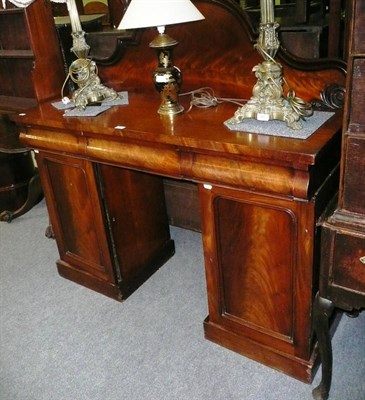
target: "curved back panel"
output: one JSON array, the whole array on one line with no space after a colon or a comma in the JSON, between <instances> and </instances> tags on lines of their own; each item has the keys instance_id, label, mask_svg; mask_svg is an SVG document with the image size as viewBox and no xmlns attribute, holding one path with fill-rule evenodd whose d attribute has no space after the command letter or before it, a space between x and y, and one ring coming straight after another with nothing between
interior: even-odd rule
<instances>
[{"instance_id":1,"label":"curved back panel","mask_svg":"<svg viewBox=\"0 0 365 400\"><path fill-rule=\"evenodd\" d=\"M251 69L263 60L254 47L257 35L247 15L237 4L230 0L196 0L195 4L205 17L205 20L167 27L165 32L179 42L174 51L174 63L183 73L182 93L208 86L213 89L217 97L250 98L256 79ZM123 39L119 39L118 46L112 58L99 61L99 74L103 81L119 90L140 91L153 91L152 74L157 65L156 52L148 46L158 32L155 28L136 31ZM299 96L308 101L318 97L327 84L345 85L345 64L339 60L309 60L299 59L281 50L276 59L284 67L284 76L289 86L293 88ZM119 54L119 58L114 55Z\"/></svg>"}]
</instances>

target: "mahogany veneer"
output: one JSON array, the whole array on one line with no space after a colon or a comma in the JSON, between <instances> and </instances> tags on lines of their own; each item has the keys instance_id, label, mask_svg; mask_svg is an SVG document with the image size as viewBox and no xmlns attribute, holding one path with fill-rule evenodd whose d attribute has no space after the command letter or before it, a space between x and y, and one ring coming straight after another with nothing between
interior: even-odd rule
<instances>
[{"instance_id":1,"label":"mahogany veneer","mask_svg":"<svg viewBox=\"0 0 365 400\"><path fill-rule=\"evenodd\" d=\"M200 206L208 296L209 315L204 324L206 338L307 382L311 381L316 352L311 320L313 299L318 287L316 221L337 189L342 117L340 110L307 140L292 139L230 131L222 124L237 110L237 105L225 103L210 109L194 109L171 118L158 116L159 97L152 89L150 77L156 63L155 53L147 47L156 30L146 30L118 42L121 58L112 65L99 66L100 76L109 86L129 91L129 105L113 108L95 118L66 118L48 102L16 119L22 130L21 139L37 151L36 157L60 254L59 270L62 275L119 300L125 298L174 252L170 237L162 184L165 177L197 185ZM222 97L250 97L255 78L250 70L261 60L253 48L254 36L246 14L231 1L196 1L206 20L173 28L168 32L180 41L174 60L184 73L184 91L209 85ZM327 83L344 84L343 63L298 62L282 52L281 61L284 65L287 81L307 100L319 97ZM184 97L182 101L187 110L190 98Z\"/></svg>"},{"instance_id":2,"label":"mahogany veneer","mask_svg":"<svg viewBox=\"0 0 365 400\"><path fill-rule=\"evenodd\" d=\"M310 381L314 358L311 340L311 312L316 276L314 261L316 237L315 223L331 195L336 189L336 172L339 156L339 132L342 115L338 113L307 141L230 132L221 123L234 113L235 106L227 104L208 110L194 110L189 114L180 115L168 122L156 114L159 100L154 96L130 93L130 106L115 107L97 118L67 119L47 103L17 119L22 124L22 139L38 151L36 156L45 194L61 257L57 267L62 275L117 299L125 298L173 252L168 227L163 196L162 176L198 182L202 216L202 227L207 278L209 317L205 323L205 331L208 338L305 381ZM127 126L124 130L114 129L117 125ZM143 106L145 118L139 115Z\"/></svg>"}]
</instances>

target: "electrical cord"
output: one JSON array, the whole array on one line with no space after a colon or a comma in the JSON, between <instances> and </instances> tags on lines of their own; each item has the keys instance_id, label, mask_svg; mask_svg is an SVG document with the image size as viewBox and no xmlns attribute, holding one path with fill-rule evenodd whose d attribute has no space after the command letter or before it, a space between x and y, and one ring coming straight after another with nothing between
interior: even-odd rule
<instances>
[{"instance_id":1,"label":"electrical cord","mask_svg":"<svg viewBox=\"0 0 365 400\"><path fill-rule=\"evenodd\" d=\"M191 95L190 106L187 112L189 112L194 106L198 108L205 108L214 107L221 103L228 102L242 106L245 104L241 103L247 101L247 99L220 98L216 97L213 89L209 87L204 87L192 91L180 94L180 96L184 96Z\"/></svg>"},{"instance_id":2,"label":"electrical cord","mask_svg":"<svg viewBox=\"0 0 365 400\"><path fill-rule=\"evenodd\" d=\"M180 96L184 96L191 95L190 106L187 112L191 111L194 106L198 108L205 108L214 107L221 103L228 102L241 106L245 105L241 102L247 102L247 99L221 98L216 97L213 89L209 87L204 87L192 91L180 94ZM290 88L285 79L284 77L283 80L288 88L286 99L293 110L302 118L310 117L313 113L313 110L311 104L296 96L296 94L294 90ZM276 86L277 84L273 79L272 81Z\"/></svg>"}]
</instances>

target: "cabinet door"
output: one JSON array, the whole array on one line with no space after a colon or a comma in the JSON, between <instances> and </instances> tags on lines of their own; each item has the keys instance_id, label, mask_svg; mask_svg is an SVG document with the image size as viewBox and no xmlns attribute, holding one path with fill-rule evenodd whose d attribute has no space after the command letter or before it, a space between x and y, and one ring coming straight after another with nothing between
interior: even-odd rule
<instances>
[{"instance_id":1,"label":"cabinet door","mask_svg":"<svg viewBox=\"0 0 365 400\"><path fill-rule=\"evenodd\" d=\"M210 189L200 186L200 192L203 218L202 222L207 281L209 316L205 326L207 337L225 346L285 372L302 380L311 380L308 375L311 353L311 307L312 301L314 217L314 208L312 202L302 202L215 187Z\"/></svg>"},{"instance_id":2,"label":"cabinet door","mask_svg":"<svg viewBox=\"0 0 365 400\"><path fill-rule=\"evenodd\" d=\"M171 240L166 209L162 178L158 176L108 165L99 164L96 168L98 172L101 190L105 209L106 223L109 227L115 265L118 276L119 285L123 298L127 297L145 281L174 254L174 242Z\"/></svg>"},{"instance_id":3,"label":"cabinet door","mask_svg":"<svg viewBox=\"0 0 365 400\"><path fill-rule=\"evenodd\" d=\"M116 292L114 271L109 249L107 234L104 227L103 215L94 168L91 162L73 157L51 155L46 153L38 153L36 157L52 225L56 238L61 260L57 263L60 274L68 278L100 291L104 291L105 283L111 284L111 291Z\"/></svg>"}]
</instances>

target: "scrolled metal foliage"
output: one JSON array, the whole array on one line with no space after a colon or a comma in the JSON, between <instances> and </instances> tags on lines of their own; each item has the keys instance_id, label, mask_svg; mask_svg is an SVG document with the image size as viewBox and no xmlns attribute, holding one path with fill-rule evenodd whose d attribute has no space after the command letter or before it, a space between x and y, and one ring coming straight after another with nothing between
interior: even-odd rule
<instances>
[{"instance_id":1,"label":"scrolled metal foliage","mask_svg":"<svg viewBox=\"0 0 365 400\"><path fill-rule=\"evenodd\" d=\"M330 84L326 85L320 95L321 99L314 99L311 103L313 108L317 110L329 110L340 109L344 107L346 90L344 86L336 84Z\"/></svg>"}]
</instances>

